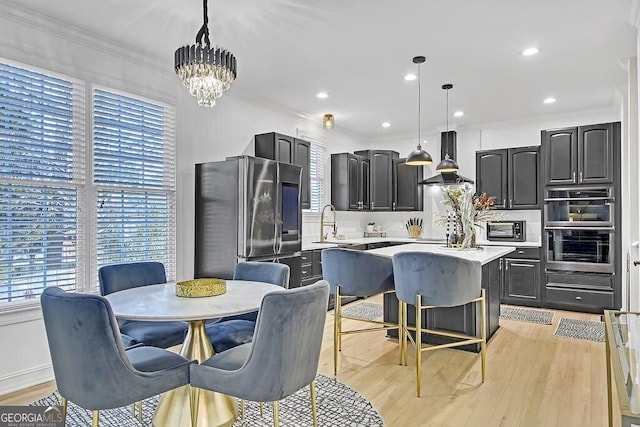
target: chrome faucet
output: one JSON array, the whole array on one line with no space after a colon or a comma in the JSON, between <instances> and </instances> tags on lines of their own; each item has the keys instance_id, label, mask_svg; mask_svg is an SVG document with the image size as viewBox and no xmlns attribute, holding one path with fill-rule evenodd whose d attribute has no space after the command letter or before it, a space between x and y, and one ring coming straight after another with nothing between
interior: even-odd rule
<instances>
[{"instance_id":1,"label":"chrome faucet","mask_svg":"<svg viewBox=\"0 0 640 427\"><path fill-rule=\"evenodd\" d=\"M333 226L332 237L336 238L337 233L336 218L336 209L332 204L328 204L323 207L320 220L320 242L326 241L328 234L323 233L326 226ZM333 221L329 222L324 222L324 216L326 208L329 208L333 213Z\"/></svg>"}]
</instances>

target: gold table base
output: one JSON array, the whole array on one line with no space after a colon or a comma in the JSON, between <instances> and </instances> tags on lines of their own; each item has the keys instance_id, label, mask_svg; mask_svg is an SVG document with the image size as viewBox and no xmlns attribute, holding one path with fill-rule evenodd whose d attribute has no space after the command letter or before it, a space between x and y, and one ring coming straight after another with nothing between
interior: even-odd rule
<instances>
[{"instance_id":1,"label":"gold table base","mask_svg":"<svg viewBox=\"0 0 640 427\"><path fill-rule=\"evenodd\" d=\"M199 389L198 427L215 426L231 426L237 418L237 405L234 397L215 392ZM158 427L164 426L169 427L175 427L179 426L190 427L191 422L189 393L190 386L183 386L162 395L154 415L152 425ZM180 353L184 357L190 360L196 360L203 362L215 354L210 341L206 333L204 320L189 321L189 329Z\"/></svg>"}]
</instances>

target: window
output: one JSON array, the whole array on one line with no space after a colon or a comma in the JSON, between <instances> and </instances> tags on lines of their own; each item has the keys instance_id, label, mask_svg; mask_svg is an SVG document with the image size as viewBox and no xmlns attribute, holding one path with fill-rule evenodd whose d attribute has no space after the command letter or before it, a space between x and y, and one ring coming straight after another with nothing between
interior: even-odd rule
<instances>
[{"instance_id":1,"label":"window","mask_svg":"<svg viewBox=\"0 0 640 427\"><path fill-rule=\"evenodd\" d=\"M96 277L100 266L115 263L142 261L159 261L165 265L168 280L173 280L175 276L175 155L174 111L169 107L99 89L93 89L93 182L96 194L94 219L95 243L93 248L94 272Z\"/></svg>"},{"instance_id":2,"label":"window","mask_svg":"<svg viewBox=\"0 0 640 427\"><path fill-rule=\"evenodd\" d=\"M317 142L311 141L310 160L310 207L309 212L320 213L325 203L325 164L326 160L325 155L325 145Z\"/></svg>"},{"instance_id":3,"label":"window","mask_svg":"<svg viewBox=\"0 0 640 427\"><path fill-rule=\"evenodd\" d=\"M6 303L25 304L32 303L46 286L59 286L72 291L84 280L84 263L80 255L84 253L83 215L82 211L84 179L84 85L70 79L28 70L0 62L0 304Z\"/></svg>"},{"instance_id":4,"label":"window","mask_svg":"<svg viewBox=\"0 0 640 427\"><path fill-rule=\"evenodd\" d=\"M75 79L0 61L0 311L37 303L38 296L46 286L60 286L69 291L91 291L97 288L97 269L104 264L142 260L156 260L165 263L168 280L175 280L175 113L172 107L103 89L93 89L91 109L85 108L85 84ZM85 138L88 122L92 124L92 139ZM87 183L85 169L92 171L92 179Z\"/></svg>"}]
</instances>

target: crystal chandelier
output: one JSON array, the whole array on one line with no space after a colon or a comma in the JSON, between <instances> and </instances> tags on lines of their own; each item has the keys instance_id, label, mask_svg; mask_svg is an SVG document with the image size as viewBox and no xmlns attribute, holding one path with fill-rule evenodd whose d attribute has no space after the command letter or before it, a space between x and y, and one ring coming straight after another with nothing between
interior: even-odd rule
<instances>
[{"instance_id":1,"label":"crystal chandelier","mask_svg":"<svg viewBox=\"0 0 640 427\"><path fill-rule=\"evenodd\" d=\"M230 86L237 77L237 62L235 56L230 52L220 47L211 47L209 36L207 0L203 0L203 8L204 22L196 36L196 44L189 46L182 46L175 51L175 72L183 83L197 99L199 106L208 107L214 107L216 99L220 97Z\"/></svg>"}]
</instances>

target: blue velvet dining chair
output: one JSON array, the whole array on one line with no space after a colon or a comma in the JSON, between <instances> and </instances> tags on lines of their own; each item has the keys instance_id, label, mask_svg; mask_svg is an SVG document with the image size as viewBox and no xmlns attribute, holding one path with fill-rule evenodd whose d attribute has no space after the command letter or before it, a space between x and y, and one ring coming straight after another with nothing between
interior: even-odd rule
<instances>
[{"instance_id":1,"label":"blue velvet dining chair","mask_svg":"<svg viewBox=\"0 0 640 427\"><path fill-rule=\"evenodd\" d=\"M342 315L342 298L347 296L358 297L368 297L382 293L393 292L394 288L394 272L391 258L376 255L361 251L339 248L329 248L321 251L323 278L331 285L331 292L334 296L334 335L333 339L334 359L334 375L337 375L338 367L338 353L342 348L342 336L348 334L379 331L384 330L400 330L400 324L374 320L366 320ZM342 324L344 318L355 320L378 326L362 329L344 330Z\"/></svg>"},{"instance_id":2,"label":"blue velvet dining chair","mask_svg":"<svg viewBox=\"0 0 640 427\"><path fill-rule=\"evenodd\" d=\"M98 274L101 295L105 296L115 292L136 287L166 283L166 275L164 265L158 262L138 262L107 265L100 268ZM163 348L168 348L182 343L188 328L187 322L177 321L150 322L146 321L119 320L120 332L138 342L146 345Z\"/></svg>"},{"instance_id":3,"label":"blue velvet dining chair","mask_svg":"<svg viewBox=\"0 0 640 427\"><path fill-rule=\"evenodd\" d=\"M57 388L61 396L65 419L68 400L84 408L93 411L93 426L98 427L100 410L116 408L131 404L181 386L189 384L190 366L192 362L175 353L160 348L143 346L125 350L121 341L118 326L110 305L104 297L90 294L67 293L58 287L49 287L41 294L41 303L44 321ZM142 422L142 410L138 419Z\"/></svg>"},{"instance_id":4,"label":"blue velvet dining chair","mask_svg":"<svg viewBox=\"0 0 640 427\"><path fill-rule=\"evenodd\" d=\"M242 399L240 416L244 419L244 399L259 402L273 402L274 425L278 427L278 401L306 386L310 385L313 425L317 427L317 415L314 380L317 373L328 300L329 286L326 281L320 281L315 284L295 289L278 291L267 294L263 299L258 314L254 338L252 343L243 344L221 353L191 368L191 385L196 388L195 394L198 395L198 388L219 392Z\"/></svg>"},{"instance_id":5,"label":"blue velvet dining chair","mask_svg":"<svg viewBox=\"0 0 640 427\"><path fill-rule=\"evenodd\" d=\"M216 322L207 324L206 330L216 354L247 342L251 342L254 332L258 311L226 317L220 319ZM239 263L235 266L233 280L255 281L273 284L287 289L289 285L290 269L288 265L270 262L252 262L248 261Z\"/></svg>"},{"instance_id":6,"label":"blue velvet dining chair","mask_svg":"<svg viewBox=\"0 0 640 427\"><path fill-rule=\"evenodd\" d=\"M393 264L395 280L396 294L402 306L400 310L402 355L403 363L406 364L407 339L409 330L415 331L417 396L421 395L421 373L422 353L444 348L479 343L481 348L481 360L482 382L485 382L486 354L486 310L484 289L481 288L482 278L482 268L480 262L468 260L448 255L415 251L398 253L393 256ZM470 303L479 303L481 312L480 321L480 336L473 336L441 330L436 330L422 327L422 311L439 307L450 307L464 305ZM428 333L453 338L458 341L444 344L422 347L422 333ZM408 327L406 304L415 305L416 310L415 327Z\"/></svg>"}]
</instances>

